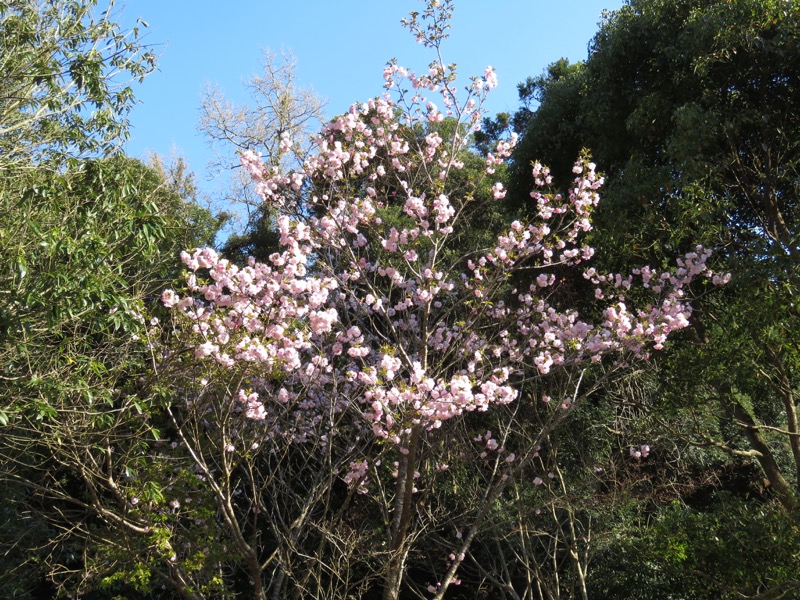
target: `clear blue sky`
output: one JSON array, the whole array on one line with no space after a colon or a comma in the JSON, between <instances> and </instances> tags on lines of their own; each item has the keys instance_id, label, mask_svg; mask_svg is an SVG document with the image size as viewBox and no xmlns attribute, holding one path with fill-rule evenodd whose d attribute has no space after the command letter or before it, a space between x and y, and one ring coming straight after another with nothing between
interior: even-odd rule
<instances>
[{"instance_id":1,"label":"clear blue sky","mask_svg":"<svg viewBox=\"0 0 800 600\"><path fill-rule=\"evenodd\" d=\"M244 99L241 81L258 72L262 49L291 49L297 57L300 84L311 87L326 100L328 117L345 111L354 102L382 94L383 68L391 57L411 69L424 72L432 58L399 23L404 16L424 5L418 0L230 0L224 3L214 0L118 0L122 7L121 22L130 25L139 17L150 23L144 41L156 47L159 69L135 90L140 103L131 115L132 135L126 150L133 156L144 156L149 150L168 156L173 149L186 158L205 191L214 190L214 183L205 181L205 167L210 157L203 139L196 131L200 94L206 83L217 83L231 99ZM445 62L457 62L464 84L472 74L481 74L487 65L495 66L500 82L486 107L490 113L517 109L516 84L528 76L540 74L548 64L564 56L573 61L586 59L588 42L595 33L603 9L619 9L623 0L456 0L451 33L443 48Z\"/></svg>"}]
</instances>

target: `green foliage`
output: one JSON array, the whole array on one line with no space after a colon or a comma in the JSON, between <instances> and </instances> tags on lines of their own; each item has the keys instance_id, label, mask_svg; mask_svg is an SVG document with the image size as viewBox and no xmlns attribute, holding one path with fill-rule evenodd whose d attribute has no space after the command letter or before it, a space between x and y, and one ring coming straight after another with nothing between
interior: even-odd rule
<instances>
[{"instance_id":1,"label":"green foliage","mask_svg":"<svg viewBox=\"0 0 800 600\"><path fill-rule=\"evenodd\" d=\"M567 60L563 59L549 66L545 74L535 78L528 78L525 83L519 84L520 99L523 105L514 116L515 129L521 135L509 172L510 176L508 201L518 209L526 205L529 191L535 186L530 173L530 162L545 159L559 186L567 185L572 179L572 166L584 147L589 147L596 153L595 147L587 144L583 138L586 134L585 116L581 114L586 86L586 69L583 63L570 64ZM538 108L533 112L529 106L535 101L539 103Z\"/></svg>"},{"instance_id":2,"label":"green foliage","mask_svg":"<svg viewBox=\"0 0 800 600\"><path fill-rule=\"evenodd\" d=\"M149 385L153 330L149 315L158 313L156 302L162 289L173 282L178 273L179 249L207 241L213 220L181 195L182 189L142 162L120 156L101 160L69 161L63 171L35 170L0 182L0 349L3 431L0 453L3 464L0 479L9 485L2 493L10 511L9 524L31 532L18 567L32 572L64 569L63 557L70 554L70 569L80 571L81 541L97 530L88 509L108 493L108 481L136 473L160 424L149 416L162 404ZM22 514L38 515L42 524L29 529ZM59 548L59 552L39 554L49 547ZM18 575L9 584L26 580Z\"/></svg>"},{"instance_id":3,"label":"green foliage","mask_svg":"<svg viewBox=\"0 0 800 600\"><path fill-rule=\"evenodd\" d=\"M721 492L714 494L711 503L698 510L675 501L649 516L649 523L640 520L629 524L624 532L601 542L591 588L591 598L633 599L641 597L643 588L647 590L647 597L658 600L670 598L717 599L756 597L769 590L778 595L766 597L800 598L800 583L796 581L796 556L800 548L800 530L794 517L774 506Z\"/></svg>"},{"instance_id":4,"label":"green foliage","mask_svg":"<svg viewBox=\"0 0 800 600\"><path fill-rule=\"evenodd\" d=\"M155 171L136 160L118 158L74 164L64 173L41 172L28 175L24 186L6 184L0 191L0 239L4 264L0 275L5 293L0 299L0 318L6 381L28 380L25 386L6 396L10 405L23 407L23 397L48 403L60 395L63 384L73 379L64 372L80 373L86 402L111 401L109 390L97 390L91 382L106 378L123 364L110 356L124 356L133 337L146 334L142 320L145 302L151 301L174 273L177 253L184 245L199 241L186 223L186 216L198 212L159 180ZM95 348L102 335L116 340L113 348Z\"/></svg>"},{"instance_id":5,"label":"green foliage","mask_svg":"<svg viewBox=\"0 0 800 600\"><path fill-rule=\"evenodd\" d=\"M800 442L796 411L800 362L800 315L797 311L800 223L798 209L800 173L800 4L778 0L629 0L620 10L607 14L583 64L556 63L544 74L519 86L524 105L514 118L528 122L510 167L509 201L523 211L532 182L529 163L537 160L550 165L557 183L569 182L571 162L580 148L589 148L607 182L591 239L606 270L623 271L644 264L660 266L699 243L714 249L717 272L732 274L731 283L718 290L698 289L692 328L677 337L643 377L647 384L624 393L613 432L634 442L633 432L665 453L665 439L673 449L652 483L653 504L646 508L651 520L609 526L608 535L619 541L603 545L592 572L592 597L716 598L737 593L790 598L797 583L796 525L792 520L800 484ZM752 461L759 467L744 470L751 490L760 488L764 494L731 498L721 491L706 512L663 504L677 496L689 505L691 492L726 465L741 469ZM769 539L777 556L774 571L753 556L761 549L769 557ZM611 489L625 498L625 478L617 478ZM721 487L735 494L735 484L724 480ZM541 103L533 112L530 99Z\"/></svg>"},{"instance_id":6,"label":"green foliage","mask_svg":"<svg viewBox=\"0 0 800 600\"><path fill-rule=\"evenodd\" d=\"M104 10L100 10L97 0L1 0L0 5L0 76L3 92L0 96L0 162L4 167L46 160L60 162L77 153L99 153L119 145L127 130L126 116L134 101L131 87L126 79L139 81L154 68L154 56L139 43L139 24L131 31L124 31L112 20L114 3L110 2Z\"/></svg>"},{"instance_id":7,"label":"green foliage","mask_svg":"<svg viewBox=\"0 0 800 600\"><path fill-rule=\"evenodd\" d=\"M265 262L272 253L279 251L280 247L274 216L266 204L261 204L256 210L247 229L243 233L230 235L222 247L222 252L228 259L237 264L246 264L250 256L261 262Z\"/></svg>"},{"instance_id":8,"label":"green foliage","mask_svg":"<svg viewBox=\"0 0 800 600\"><path fill-rule=\"evenodd\" d=\"M798 6L778 0L706 1L701 2L634 0L607 18L592 44L590 58L582 65L553 64L547 74L527 84L542 104L531 117L512 169L517 181L511 190L521 196L530 188L529 162L536 159L550 163L557 178L568 178L571 159L581 147L591 148L594 158L609 177L609 188L598 216L604 244L611 235L615 251L625 247L625 256L649 257L693 243L752 243L752 229L759 226L761 209L753 191L772 191L791 207L796 196L797 131L800 126L794 105L798 96ZM725 232L740 239L723 239ZM662 245L655 250L654 238Z\"/></svg>"}]
</instances>

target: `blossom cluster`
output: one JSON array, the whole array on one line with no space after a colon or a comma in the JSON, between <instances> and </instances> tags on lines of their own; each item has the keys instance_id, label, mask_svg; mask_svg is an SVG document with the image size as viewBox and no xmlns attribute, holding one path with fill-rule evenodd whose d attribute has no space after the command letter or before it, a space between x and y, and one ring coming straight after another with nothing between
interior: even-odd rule
<instances>
[{"instance_id":1,"label":"blossom cluster","mask_svg":"<svg viewBox=\"0 0 800 600\"><path fill-rule=\"evenodd\" d=\"M162 301L180 311L194 336L193 353L229 369L242 368L248 373L233 399L247 419L263 424L266 435L289 435L294 442L329 434L330 414L349 415L348 430L395 445L401 453L413 428L433 431L457 416L513 402L519 395L518 382L573 365L595 362L609 354L645 356L651 347L661 348L668 334L688 325L687 288L699 277L712 277L705 264L709 254L701 247L681 258L675 271L661 272L644 266L628 275L602 274L585 266L595 251L584 242L603 182L592 163L582 158L574 165L574 182L564 196L547 191L552 179L544 166L534 165L536 217L528 222L513 220L489 248L457 252L463 231L471 226L469 204L475 200L450 184L452 170L461 170L470 132L478 127L482 98L497 82L491 67L458 99L448 68L437 66L418 76L393 63L384 72L387 88L397 91L398 101L386 95L355 106L325 126L301 172L282 173L269 169L252 151L242 154L242 164L251 174L259 195L276 211L282 249L263 264L251 259L245 267L235 266L206 247L181 255L190 272L184 296L167 290ZM554 303L565 268L578 269L594 286L601 320L594 323ZM516 139L500 141L479 177L490 177L511 152ZM369 471L368 457L352 462L344 481L361 486ZM635 308L626 293L635 288L652 294L648 304ZM487 202L500 202L506 193L502 181L493 181ZM509 294L508 283L512 275L526 273L528 285ZM454 122L446 139L441 123L448 118ZM423 94L436 93L443 111Z\"/></svg>"}]
</instances>

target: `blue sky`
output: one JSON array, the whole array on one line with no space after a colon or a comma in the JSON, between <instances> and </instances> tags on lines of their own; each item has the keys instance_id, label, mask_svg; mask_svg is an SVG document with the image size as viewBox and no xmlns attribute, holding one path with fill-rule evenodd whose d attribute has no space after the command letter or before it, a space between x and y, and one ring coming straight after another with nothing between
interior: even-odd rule
<instances>
[{"instance_id":1,"label":"blue sky","mask_svg":"<svg viewBox=\"0 0 800 600\"><path fill-rule=\"evenodd\" d=\"M144 157L149 150L168 156L174 150L187 159L203 190L214 191L214 182L206 180L205 168L210 156L203 138L196 132L201 92L207 82L219 85L230 99L245 99L241 82L258 71L263 49L290 49L297 56L299 84L311 87L327 101L327 116L342 113L354 102L382 94L383 68L390 58L417 71L424 71L433 58L400 24L401 19L424 5L418 0L228 0L224 5L217 0L126 0L119 20L130 26L139 17L149 23L144 41L156 47L159 69L134 91L140 103L130 116L133 132L125 150L131 155ZM588 42L595 33L603 9L619 9L623 0L456 0L450 37L443 46L444 61L457 63L464 83L470 75L481 74L487 65L494 65L500 82L486 106L489 112L513 111L517 106L516 84L528 76L540 74L548 64L564 56L573 61L586 59Z\"/></svg>"}]
</instances>

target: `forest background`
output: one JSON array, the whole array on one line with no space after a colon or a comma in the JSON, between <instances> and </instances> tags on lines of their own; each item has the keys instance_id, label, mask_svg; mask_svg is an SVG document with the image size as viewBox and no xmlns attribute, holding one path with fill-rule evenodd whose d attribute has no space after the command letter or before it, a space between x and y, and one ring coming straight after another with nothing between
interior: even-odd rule
<instances>
[{"instance_id":1,"label":"forest background","mask_svg":"<svg viewBox=\"0 0 800 600\"><path fill-rule=\"evenodd\" d=\"M0 167L0 357L3 550L0 584L4 597L189 598L425 598L797 598L800 594L797 507L800 482L800 433L797 416L798 116L799 6L786 0L633 0L603 17L583 62L558 61L518 85L519 107L481 119L498 79L482 64L473 79L457 79L446 52L454 8L451 2L420 3L405 24L434 63L415 76L393 62L382 74L392 101L376 99L330 120L316 94L298 84L293 56L265 54L262 73L245 83L254 103L236 107L217 89L203 94L199 122L218 171L231 174L215 193L244 216L234 235L218 235L230 217L199 202L197 181L182 158L133 158L123 153L139 82L157 67L141 24L117 23L117 13L88 0L0 1Z\"/></svg>"}]
</instances>

